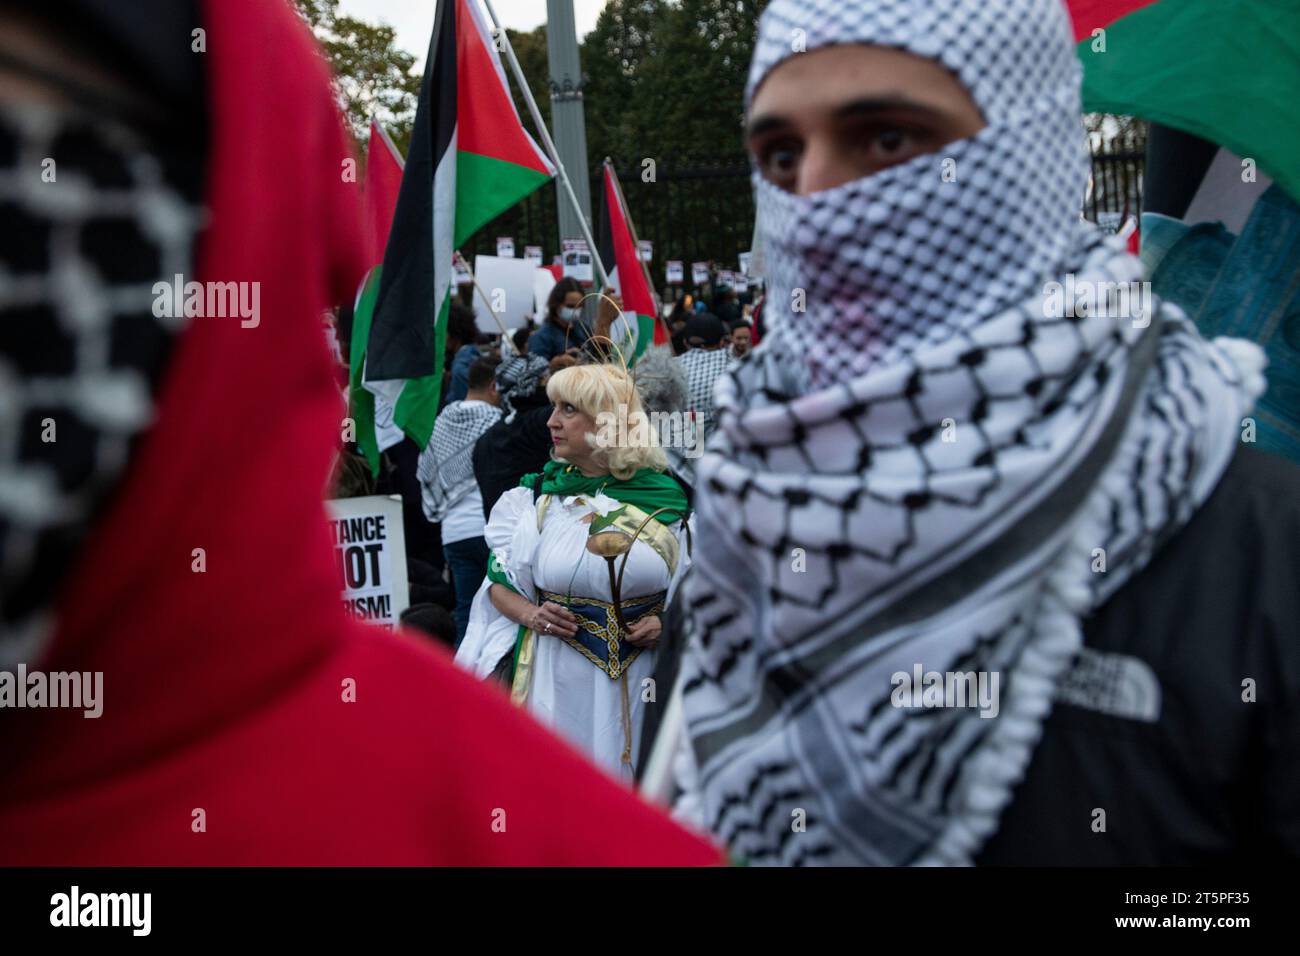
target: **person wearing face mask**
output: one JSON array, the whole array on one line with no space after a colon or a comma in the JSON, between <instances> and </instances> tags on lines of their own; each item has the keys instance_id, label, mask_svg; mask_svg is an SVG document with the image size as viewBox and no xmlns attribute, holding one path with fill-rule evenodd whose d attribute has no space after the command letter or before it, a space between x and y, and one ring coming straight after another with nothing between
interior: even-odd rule
<instances>
[{"instance_id":1,"label":"person wearing face mask","mask_svg":"<svg viewBox=\"0 0 1300 956\"><path fill-rule=\"evenodd\" d=\"M531 335L528 341L528 353L548 360L571 349L582 349L592 334L580 316L583 294L582 285L573 277L565 277L555 284L548 298L546 317L541 327Z\"/></svg>"},{"instance_id":2,"label":"person wearing face mask","mask_svg":"<svg viewBox=\"0 0 1300 956\"><path fill-rule=\"evenodd\" d=\"M1079 217L1088 171L1072 30L1059 1L773 0L762 17L745 99L760 237L766 260L768 336L716 388L717 434L698 468L698 555L683 590L689 646L668 716L645 775L651 793L678 789L677 811L713 833L736 857L763 864L1183 864L1300 856L1300 658L1295 635L1300 613L1300 472L1242 443L1242 427L1263 387L1261 350L1240 340L1203 340L1182 312L1157 300L1085 292L1144 279L1139 261Z\"/></svg>"}]
</instances>

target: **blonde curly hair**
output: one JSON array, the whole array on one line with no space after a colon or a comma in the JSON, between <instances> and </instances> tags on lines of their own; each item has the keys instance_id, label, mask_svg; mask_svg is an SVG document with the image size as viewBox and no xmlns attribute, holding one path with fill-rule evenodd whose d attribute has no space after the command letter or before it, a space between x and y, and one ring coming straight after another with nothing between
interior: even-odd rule
<instances>
[{"instance_id":1,"label":"blonde curly hair","mask_svg":"<svg viewBox=\"0 0 1300 956\"><path fill-rule=\"evenodd\" d=\"M568 367L552 374L547 384L547 394L551 401L568 403L596 422L596 432L586 435L597 461L619 480L626 480L643 467L665 472L668 466L667 458L659 446L658 437L645 412L633 377L620 365L599 363Z\"/></svg>"}]
</instances>

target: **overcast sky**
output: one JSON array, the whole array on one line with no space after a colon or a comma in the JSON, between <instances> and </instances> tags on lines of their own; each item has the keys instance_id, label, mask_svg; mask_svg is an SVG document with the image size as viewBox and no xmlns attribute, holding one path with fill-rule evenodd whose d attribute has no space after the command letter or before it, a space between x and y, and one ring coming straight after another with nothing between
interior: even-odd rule
<instances>
[{"instance_id":1,"label":"overcast sky","mask_svg":"<svg viewBox=\"0 0 1300 956\"><path fill-rule=\"evenodd\" d=\"M422 69L432 29L435 0L340 0L340 9L350 15L372 22L382 22L395 27L398 45L417 57L417 69ZM493 6L505 27L520 30L532 30L546 21L546 0L493 0ZM579 39L594 28L598 16L607 0L574 0L575 24ZM491 22L483 8L486 22Z\"/></svg>"}]
</instances>

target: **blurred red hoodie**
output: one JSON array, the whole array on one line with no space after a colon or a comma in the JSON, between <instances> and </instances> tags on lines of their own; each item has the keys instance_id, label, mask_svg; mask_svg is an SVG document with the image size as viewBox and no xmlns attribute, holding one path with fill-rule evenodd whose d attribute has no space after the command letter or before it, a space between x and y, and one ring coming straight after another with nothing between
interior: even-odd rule
<instances>
[{"instance_id":1,"label":"blurred red hoodie","mask_svg":"<svg viewBox=\"0 0 1300 956\"><path fill-rule=\"evenodd\" d=\"M211 153L205 199L213 216L199 243L197 277L261 282L261 322L255 329L227 320L196 320L177 343L160 395L159 416L66 581L46 671L103 671L103 716L86 720L80 710L8 710L0 724L5 770L0 795L0 863L15 865L422 865L676 865L721 863L720 852L599 771L489 687L474 682L424 639L376 632L350 620L341 605L321 496L343 413L318 319L321 309L350 297L365 265L355 183L342 181L342 162L350 156L323 63L304 25L281 0L205 0ZM206 572L191 570L196 548L205 549ZM344 702L346 681L355 682L355 702Z\"/></svg>"}]
</instances>

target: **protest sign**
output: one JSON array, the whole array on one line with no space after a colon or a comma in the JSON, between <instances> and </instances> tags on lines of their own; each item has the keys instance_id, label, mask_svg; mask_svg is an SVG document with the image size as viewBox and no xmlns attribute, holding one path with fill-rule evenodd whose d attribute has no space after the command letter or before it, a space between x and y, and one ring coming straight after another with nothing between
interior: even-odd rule
<instances>
[{"instance_id":1,"label":"protest sign","mask_svg":"<svg viewBox=\"0 0 1300 956\"><path fill-rule=\"evenodd\" d=\"M740 272L746 276L750 275L750 267L752 255L751 251L739 253L739 262Z\"/></svg>"},{"instance_id":2,"label":"protest sign","mask_svg":"<svg viewBox=\"0 0 1300 956\"><path fill-rule=\"evenodd\" d=\"M592 284L594 277L592 258L589 248L584 240L571 240L567 239L562 241L563 276L574 278L584 284Z\"/></svg>"},{"instance_id":3,"label":"protest sign","mask_svg":"<svg viewBox=\"0 0 1300 956\"><path fill-rule=\"evenodd\" d=\"M524 326L528 315L534 313L534 285L537 266L525 259L477 255L474 268L479 288L487 299L486 304L477 293L475 299L475 311L482 312L489 306L508 330ZM485 313L486 323L480 321L480 327L496 327Z\"/></svg>"},{"instance_id":4,"label":"protest sign","mask_svg":"<svg viewBox=\"0 0 1300 956\"><path fill-rule=\"evenodd\" d=\"M473 281L473 277L469 269L468 264L458 256L453 259L453 272L454 282L457 286L464 285L470 285Z\"/></svg>"},{"instance_id":5,"label":"protest sign","mask_svg":"<svg viewBox=\"0 0 1300 956\"><path fill-rule=\"evenodd\" d=\"M641 262L651 262L653 258L653 244L651 240L638 240L638 255Z\"/></svg>"},{"instance_id":6,"label":"protest sign","mask_svg":"<svg viewBox=\"0 0 1300 956\"><path fill-rule=\"evenodd\" d=\"M367 496L327 501L342 599L347 610L356 617L391 630L409 603L409 596L401 501L387 496Z\"/></svg>"},{"instance_id":7,"label":"protest sign","mask_svg":"<svg viewBox=\"0 0 1300 956\"><path fill-rule=\"evenodd\" d=\"M696 285L703 285L709 283L709 266L708 262L692 262L692 282Z\"/></svg>"},{"instance_id":8,"label":"protest sign","mask_svg":"<svg viewBox=\"0 0 1300 956\"><path fill-rule=\"evenodd\" d=\"M546 316L547 304L551 291L558 281L555 272L548 268L540 267L535 270L533 281L533 315L539 322Z\"/></svg>"},{"instance_id":9,"label":"protest sign","mask_svg":"<svg viewBox=\"0 0 1300 956\"><path fill-rule=\"evenodd\" d=\"M497 256L504 258L514 258L515 250L513 238L509 237L497 237Z\"/></svg>"},{"instance_id":10,"label":"protest sign","mask_svg":"<svg viewBox=\"0 0 1300 956\"><path fill-rule=\"evenodd\" d=\"M524 260L532 263L537 266L543 265L543 250L541 246L525 246L524 255Z\"/></svg>"},{"instance_id":11,"label":"protest sign","mask_svg":"<svg viewBox=\"0 0 1300 956\"><path fill-rule=\"evenodd\" d=\"M670 260L665 263L666 273L666 281L670 284L681 284L684 280L683 262L678 260Z\"/></svg>"}]
</instances>

